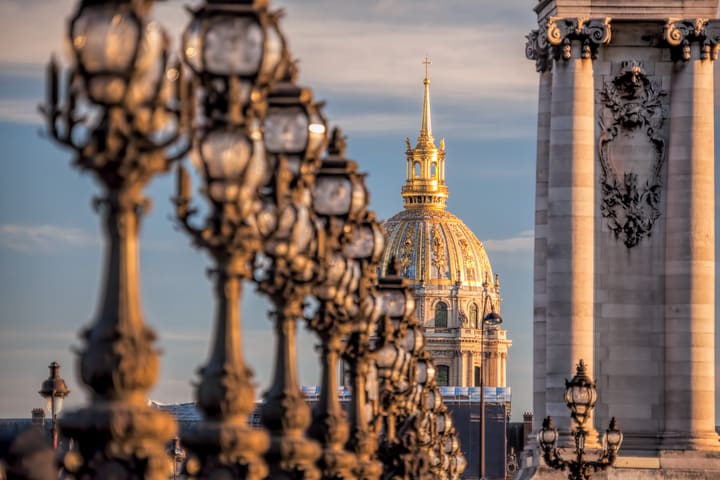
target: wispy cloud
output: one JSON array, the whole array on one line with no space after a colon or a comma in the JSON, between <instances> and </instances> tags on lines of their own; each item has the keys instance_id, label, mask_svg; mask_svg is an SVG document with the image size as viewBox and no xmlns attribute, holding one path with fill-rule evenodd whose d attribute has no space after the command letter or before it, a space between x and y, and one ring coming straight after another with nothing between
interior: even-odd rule
<instances>
[{"instance_id":1,"label":"wispy cloud","mask_svg":"<svg viewBox=\"0 0 720 480\"><path fill-rule=\"evenodd\" d=\"M502 239L495 239L485 240L483 243L486 248L489 252L504 253L532 252L534 243L534 230L526 230L513 237Z\"/></svg>"},{"instance_id":2,"label":"wispy cloud","mask_svg":"<svg viewBox=\"0 0 720 480\"><path fill-rule=\"evenodd\" d=\"M100 237L78 228L52 225L32 225L4 224L0 227L0 246L14 251L26 253L48 253L56 250L60 247L81 247L96 246L100 244Z\"/></svg>"},{"instance_id":3,"label":"wispy cloud","mask_svg":"<svg viewBox=\"0 0 720 480\"><path fill-rule=\"evenodd\" d=\"M5 121L15 123L39 125L43 123L42 118L37 109L38 102L34 99L14 99L0 98L0 121Z\"/></svg>"},{"instance_id":4,"label":"wispy cloud","mask_svg":"<svg viewBox=\"0 0 720 480\"><path fill-rule=\"evenodd\" d=\"M503 13L479 8L476 1L454 0L452 10L440 1L373 0L354 2L280 0L273 2L274 6L285 7L288 13L282 24L292 51L300 59L301 80L329 98L346 94L384 94L415 99L421 86L422 73L421 56L427 52L433 58L432 77L434 95L438 98L471 100L501 98L511 103L520 103L534 98L537 79L533 67L523 56L524 33L533 26L531 9L527 8L527 21L498 21ZM52 52L62 52L66 25L64 19L74 11L76 1L70 0L37 0L32 2L13 0L0 3L0 42L14 47L0 50L0 64L5 72L7 65L44 65ZM189 19L179 1L156 5L155 16L171 33L175 45ZM34 22L13 22L10 18L32 17ZM527 0L506 0L507 4L518 4ZM17 42L23 38L33 38L32 42Z\"/></svg>"}]
</instances>

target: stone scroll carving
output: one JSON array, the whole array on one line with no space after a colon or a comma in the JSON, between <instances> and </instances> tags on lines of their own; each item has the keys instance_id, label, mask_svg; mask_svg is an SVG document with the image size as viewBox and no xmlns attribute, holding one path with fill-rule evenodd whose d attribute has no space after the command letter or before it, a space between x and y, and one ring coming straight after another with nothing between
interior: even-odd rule
<instances>
[{"instance_id":1,"label":"stone scroll carving","mask_svg":"<svg viewBox=\"0 0 720 480\"><path fill-rule=\"evenodd\" d=\"M547 41L552 47L552 55L556 60L561 59L568 60L572 59L572 40L581 41L581 58L596 58L598 49L600 45L609 43L611 38L611 31L610 17L600 18L591 18L577 17L563 18L549 17L546 31Z\"/></svg>"},{"instance_id":2,"label":"stone scroll carving","mask_svg":"<svg viewBox=\"0 0 720 480\"><path fill-rule=\"evenodd\" d=\"M670 47L673 60L678 60L689 61L691 58L691 43L699 43L700 59L705 60L709 59L716 60L720 49L720 24L716 21L710 20L703 18L693 18L695 19L669 20L665 26L664 33L664 39Z\"/></svg>"},{"instance_id":3,"label":"stone scroll carving","mask_svg":"<svg viewBox=\"0 0 720 480\"><path fill-rule=\"evenodd\" d=\"M663 184L662 171L666 154L666 144L661 133L664 117L661 98L667 94L663 91L657 91L645 73L641 61L631 60L622 63L620 72L613 80L604 84L599 93L601 105L599 116L600 135L598 145L601 168L601 186L602 190L601 213L616 238L623 241L627 248L632 248L652 232L653 225L661 215L659 207ZM642 149L643 142L651 147L652 155L651 165L637 165L631 169L619 165L613 158L613 145L622 141L635 141L631 149ZM634 156L625 148L625 155Z\"/></svg>"},{"instance_id":4,"label":"stone scroll carving","mask_svg":"<svg viewBox=\"0 0 720 480\"><path fill-rule=\"evenodd\" d=\"M573 17L566 18L550 17L546 22L530 32L526 37L525 53L527 58L536 62L536 71L541 72L551 71L553 60L570 60L572 56L572 44L573 40L581 42L581 58L596 58L599 45L610 43L611 35L610 18L595 18Z\"/></svg>"},{"instance_id":5,"label":"stone scroll carving","mask_svg":"<svg viewBox=\"0 0 720 480\"><path fill-rule=\"evenodd\" d=\"M536 71L541 72L550 71L552 67L552 59L550 56L550 50L547 38L547 30L543 28L532 30L526 37L525 55L527 59L536 61Z\"/></svg>"}]
</instances>

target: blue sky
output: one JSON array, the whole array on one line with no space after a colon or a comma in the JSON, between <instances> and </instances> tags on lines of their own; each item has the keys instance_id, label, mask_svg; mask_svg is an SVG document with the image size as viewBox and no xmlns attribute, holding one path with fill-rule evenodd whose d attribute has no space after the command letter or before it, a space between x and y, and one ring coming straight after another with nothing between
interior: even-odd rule
<instances>
[{"instance_id":1,"label":"blue sky","mask_svg":"<svg viewBox=\"0 0 720 480\"><path fill-rule=\"evenodd\" d=\"M383 219L403 208L399 190L404 180L404 139L417 137L420 119L424 54L431 56L433 124L435 138L446 137L449 209L464 220L485 244L495 272L501 275L504 323L513 342L508 364L508 381L513 390L513 417L532 409L532 249L537 75L533 63L524 59L524 36L535 24L531 0L508 0L500 2L413 0L286 0L272 3L287 10L282 24L295 55L300 59L301 82L314 88L317 98L327 100L326 113L331 123L340 125L349 137L349 153L367 173L373 207ZM90 322L96 307L101 266L98 219L89 206L96 189L91 178L70 168L70 154L43 138L41 120L35 109L44 96L43 66L51 52L63 54L64 19L74 11L74 0L4 0L0 6L0 79L0 276L0 417L25 417L43 401L36 393L51 361L58 360L72 392L66 403L71 406L84 402L84 391L77 381L71 346L80 346L76 331ZM155 206L143 224L141 261L143 305L146 321L158 331L163 352L161 378L150 397L163 402L191 400L196 367L205 362L213 308L210 285L204 274L209 260L190 247L188 238L174 229L169 219L172 178L159 176L147 191ZM243 303L244 350L261 392L268 382L271 366L272 339L266 314L268 306L248 288ZM301 378L304 384L319 383L313 336L302 334L299 345ZM155 9L156 16L176 37L188 20L180 1L169 1Z\"/></svg>"}]
</instances>

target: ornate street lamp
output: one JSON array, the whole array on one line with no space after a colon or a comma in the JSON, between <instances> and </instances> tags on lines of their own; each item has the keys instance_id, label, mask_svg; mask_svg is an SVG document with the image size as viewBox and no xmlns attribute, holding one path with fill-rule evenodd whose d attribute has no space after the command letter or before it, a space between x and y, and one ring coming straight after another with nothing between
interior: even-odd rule
<instances>
[{"instance_id":1,"label":"ornate street lamp","mask_svg":"<svg viewBox=\"0 0 720 480\"><path fill-rule=\"evenodd\" d=\"M57 65L53 59L48 68L48 102L41 108L47 119L50 136L75 152L75 165L94 174L101 186L102 195L94 204L104 217L107 242L102 293L95 322L81 333L86 344L80 354L80 376L92 393L92 405L66 415L60 423L62 433L76 441L78 452L72 452L73 475L82 478L104 478L137 476L149 479L166 478L168 473L165 444L175 436L176 424L170 415L148 407L145 395L155 382L158 371L158 356L153 344L156 334L145 325L141 313L138 274L138 232L141 215L148 210L150 201L142 196L143 187L157 174L168 170L172 162L185 154L187 118L180 115L177 97L180 72L177 67L168 67L168 41L165 33L148 15L153 2L149 0L82 0L69 25L68 41L72 58L65 91L61 92Z\"/></svg>"},{"instance_id":2,"label":"ornate street lamp","mask_svg":"<svg viewBox=\"0 0 720 480\"><path fill-rule=\"evenodd\" d=\"M261 236L263 248L255 263L254 279L260 291L269 297L275 308L273 315L277 340L272 384L265 394L261 414L261 422L270 431L271 441L270 448L266 454L271 477L317 478L319 474L315 464L321 453L319 445L303 434L310 423L310 413L298 384L296 360L296 321L304 316L304 303L318 277L318 226L312 210L312 185L326 137L325 121L319 111L320 105L313 102L310 89L294 87L295 68L287 54L284 59L282 80L271 87L267 99L267 108L263 114L264 144L269 157L271 176L262 191L260 212L254 217Z\"/></svg>"},{"instance_id":3,"label":"ornate street lamp","mask_svg":"<svg viewBox=\"0 0 720 480\"><path fill-rule=\"evenodd\" d=\"M491 311L484 315L481 324L481 359L482 361L480 373L480 407L481 411L480 440L480 479L485 480L485 433L486 429L485 420L485 406L484 383L484 371L486 366L485 361L485 344L484 339L485 331L487 327L498 327L502 322L502 317L494 311L494 305L491 305ZM486 304L489 296L485 294Z\"/></svg>"},{"instance_id":4,"label":"ornate street lamp","mask_svg":"<svg viewBox=\"0 0 720 480\"><path fill-rule=\"evenodd\" d=\"M318 281L315 295L320 303L318 312L307 322L321 339L322 385L320 399L314 410L309 435L320 443L323 449L319 464L324 479L354 478L358 469L367 469L357 456L364 453L361 448L357 455L345 450L351 430L337 398L337 368L339 357L346 348L349 333L368 331L370 324L376 322L379 314L378 305L371 293L371 286L376 281L378 263L384 247L384 236L372 213L367 211L368 196L364 183L364 175L358 174L356 163L345 158L345 140L337 127L333 132L328 152L316 174L312 192L313 208L319 222L320 246L317 259L319 271L324 273ZM352 414L354 436L358 435L366 416L363 410L366 406L362 393L366 388L364 375L358 375L358 370L349 361L354 394ZM346 197L337 192L348 192ZM349 446L360 446L356 441Z\"/></svg>"},{"instance_id":5,"label":"ornate street lamp","mask_svg":"<svg viewBox=\"0 0 720 480\"><path fill-rule=\"evenodd\" d=\"M587 434L584 424L597 399L597 395L595 383L587 374L587 366L582 359L578 362L576 374L571 381L566 381L566 391L565 398L576 428L572 433L574 439L576 456L574 460L564 460L557 449L558 431L553 425L551 416L544 418L542 430L538 433L537 440L542 450L545 463L552 468L562 471L568 469L568 480L591 480L591 473L605 470L614 464L623 438L622 432L618 430L616 418L612 418L603 438L603 449L599 457L593 461L585 461L585 438Z\"/></svg>"},{"instance_id":6,"label":"ornate street lamp","mask_svg":"<svg viewBox=\"0 0 720 480\"><path fill-rule=\"evenodd\" d=\"M61 411L64 398L71 392L67 387L64 380L59 375L60 364L56 362L52 362L49 366L50 374L48 378L42 384L41 388L38 393L47 401L47 411L51 413L52 427L52 440L53 448L57 450L58 443L57 414Z\"/></svg>"},{"instance_id":7,"label":"ornate street lamp","mask_svg":"<svg viewBox=\"0 0 720 480\"><path fill-rule=\"evenodd\" d=\"M178 168L178 191L175 200L179 222L191 236L195 245L206 250L216 264L211 272L215 284L216 316L209 362L200 370L201 378L196 391L197 404L205 420L185 434L182 441L194 455L187 462L186 468L193 477L204 478L226 475L249 480L259 480L268 475L268 468L262 456L270 446L267 433L249 426L246 419L254 407L255 396L251 370L246 366L241 350L240 298L243 281L252 278L254 259L262 249L261 236L254 218L260 210L260 189L271 175L259 117L265 108L267 90L278 68L285 43L277 24L278 14L269 12L265 1L210 0L192 12L193 17L183 36L183 54L185 62L192 71L193 92L198 94L186 106L194 123L193 161L204 181L202 190L210 204L210 211L201 227L194 226L190 219L198 211L190 206L190 179L183 166ZM195 114L194 108L199 102L201 114Z\"/></svg>"},{"instance_id":8,"label":"ornate street lamp","mask_svg":"<svg viewBox=\"0 0 720 480\"><path fill-rule=\"evenodd\" d=\"M239 127L228 129L222 127L218 130L212 130L198 140L197 152L205 185L203 189L211 205L211 210L202 227L194 227L190 219L197 211L190 207L190 180L183 166L178 167L178 193L175 199L179 222L191 236L195 245L206 250L216 265L210 272L215 283L216 315L210 356L207 364L200 370L201 378L196 391L197 404L205 419L183 437L183 442L198 458L196 462L188 461L188 472L204 479L223 471L238 478L262 480L268 472L261 455L269 447L266 433L248 426L247 418L254 406L255 397L251 371L245 364L241 350L240 313L239 305L243 280L252 277L251 263L260 246L258 232L245 221L254 203L250 193L257 189L266 172L265 158L259 130L247 134Z\"/></svg>"},{"instance_id":9,"label":"ornate street lamp","mask_svg":"<svg viewBox=\"0 0 720 480\"><path fill-rule=\"evenodd\" d=\"M267 7L267 0L206 0L205 4L196 9L191 10L193 17L183 36L182 49L184 58L187 64L204 85L214 84L214 88L210 94L228 100L232 84L237 81L240 102L246 104L253 100L257 100L264 96L264 90L274 80L285 50L285 40L279 29L278 22L281 15L280 11L270 12Z\"/></svg>"},{"instance_id":10,"label":"ornate street lamp","mask_svg":"<svg viewBox=\"0 0 720 480\"><path fill-rule=\"evenodd\" d=\"M584 361L581 359L578 365L576 374L570 382L566 381L565 401L568 407L571 411L571 417L578 425L582 426L586 421L597 400L597 395L596 384L587 374L587 367Z\"/></svg>"}]
</instances>

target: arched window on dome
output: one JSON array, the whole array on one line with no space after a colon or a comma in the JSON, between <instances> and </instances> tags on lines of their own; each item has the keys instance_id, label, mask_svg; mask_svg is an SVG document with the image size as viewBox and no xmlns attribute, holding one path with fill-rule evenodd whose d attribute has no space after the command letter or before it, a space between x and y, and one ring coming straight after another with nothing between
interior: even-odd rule
<instances>
[{"instance_id":1,"label":"arched window on dome","mask_svg":"<svg viewBox=\"0 0 720 480\"><path fill-rule=\"evenodd\" d=\"M449 386L449 367L445 365L436 365L436 384L439 386Z\"/></svg>"},{"instance_id":2,"label":"arched window on dome","mask_svg":"<svg viewBox=\"0 0 720 480\"><path fill-rule=\"evenodd\" d=\"M471 328L477 329L479 325L478 324L478 305L474 303L472 303L469 308L469 321Z\"/></svg>"},{"instance_id":3,"label":"arched window on dome","mask_svg":"<svg viewBox=\"0 0 720 480\"><path fill-rule=\"evenodd\" d=\"M438 302L435 308L434 325L437 328L447 328L448 324L448 307L446 303L442 302Z\"/></svg>"}]
</instances>

